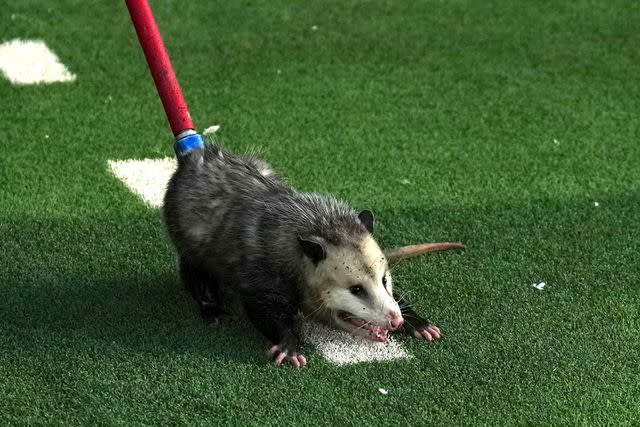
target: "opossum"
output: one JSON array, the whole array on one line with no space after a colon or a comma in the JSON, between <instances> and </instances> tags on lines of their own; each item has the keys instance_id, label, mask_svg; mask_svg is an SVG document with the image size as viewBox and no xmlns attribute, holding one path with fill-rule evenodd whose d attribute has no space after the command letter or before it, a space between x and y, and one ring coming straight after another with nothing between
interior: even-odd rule
<instances>
[{"instance_id":1,"label":"opossum","mask_svg":"<svg viewBox=\"0 0 640 427\"><path fill-rule=\"evenodd\" d=\"M388 333L401 327L416 337L427 340L440 339L441 332L394 292L388 263L428 251L463 247L459 244L405 247L384 253L373 238L374 216L368 209L358 213L347 204L334 198L296 191L282 180L264 159L254 155L240 156L224 151L215 144L207 143L204 149L198 149L178 159L178 168L168 184L164 202L164 216L168 231L179 256L179 272L185 287L199 305L203 317L214 319L231 311L225 302L229 293L238 302L249 320L271 343L269 353L278 366L285 360L297 367L305 365L308 359L302 354L297 324L301 315L376 341L387 341Z\"/></svg>"}]
</instances>

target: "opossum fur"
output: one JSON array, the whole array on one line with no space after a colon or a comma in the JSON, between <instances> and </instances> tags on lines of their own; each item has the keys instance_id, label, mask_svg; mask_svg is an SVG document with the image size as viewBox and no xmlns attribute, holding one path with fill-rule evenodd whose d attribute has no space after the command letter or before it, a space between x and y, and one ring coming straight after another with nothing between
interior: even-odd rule
<instances>
[{"instance_id":1,"label":"opossum fur","mask_svg":"<svg viewBox=\"0 0 640 427\"><path fill-rule=\"evenodd\" d=\"M281 179L264 160L254 155L240 156L222 151L217 145L207 143L203 150L196 150L180 158L177 170L169 182L164 203L164 214L169 234L177 250L182 280L205 316L215 317L230 309L222 296L230 294L239 302L251 323L270 340L277 365L285 359L296 366L306 364L306 358L301 355L296 325L297 314L380 341L387 340L387 332L402 326L417 337L439 338L439 330L418 315L406 302L394 297L387 259L373 238L373 214L365 210L359 214L345 203L334 198L295 191Z\"/></svg>"}]
</instances>

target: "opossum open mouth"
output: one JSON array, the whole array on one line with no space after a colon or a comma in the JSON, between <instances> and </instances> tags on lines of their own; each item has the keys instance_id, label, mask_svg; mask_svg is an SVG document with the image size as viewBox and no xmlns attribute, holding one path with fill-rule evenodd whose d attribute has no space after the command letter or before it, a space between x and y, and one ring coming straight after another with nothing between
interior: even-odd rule
<instances>
[{"instance_id":1,"label":"opossum open mouth","mask_svg":"<svg viewBox=\"0 0 640 427\"><path fill-rule=\"evenodd\" d=\"M344 311L342 311L337 314L337 318L340 324L348 331L360 335L373 341L382 342L386 342L388 338L388 330L381 326L375 325L370 322L356 316L351 313Z\"/></svg>"}]
</instances>

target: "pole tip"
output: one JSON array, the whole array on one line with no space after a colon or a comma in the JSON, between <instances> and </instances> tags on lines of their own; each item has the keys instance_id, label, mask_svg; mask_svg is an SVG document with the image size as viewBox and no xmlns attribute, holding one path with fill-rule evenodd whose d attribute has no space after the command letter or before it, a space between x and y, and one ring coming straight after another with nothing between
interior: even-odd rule
<instances>
[{"instance_id":1,"label":"pole tip","mask_svg":"<svg viewBox=\"0 0 640 427\"><path fill-rule=\"evenodd\" d=\"M177 156L180 157L184 156L195 150L200 149L204 149L205 145L204 138L199 134L195 133L176 139L174 147Z\"/></svg>"}]
</instances>

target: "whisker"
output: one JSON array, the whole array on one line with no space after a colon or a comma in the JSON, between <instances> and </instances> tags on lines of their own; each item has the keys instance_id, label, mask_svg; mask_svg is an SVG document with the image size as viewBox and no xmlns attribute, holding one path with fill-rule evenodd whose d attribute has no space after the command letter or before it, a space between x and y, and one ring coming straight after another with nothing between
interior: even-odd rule
<instances>
[{"instance_id":1,"label":"whisker","mask_svg":"<svg viewBox=\"0 0 640 427\"><path fill-rule=\"evenodd\" d=\"M323 301L316 309L309 313L303 316L303 320L307 320L321 310L325 308L326 308L326 304Z\"/></svg>"},{"instance_id":2,"label":"whisker","mask_svg":"<svg viewBox=\"0 0 640 427\"><path fill-rule=\"evenodd\" d=\"M404 318L405 323L406 323L410 326L415 330L417 330L413 324L406 318Z\"/></svg>"},{"instance_id":3,"label":"whisker","mask_svg":"<svg viewBox=\"0 0 640 427\"><path fill-rule=\"evenodd\" d=\"M409 291L405 291L398 295L394 295L396 296L396 300L404 300L406 296L410 294L410 292Z\"/></svg>"},{"instance_id":4,"label":"whisker","mask_svg":"<svg viewBox=\"0 0 640 427\"><path fill-rule=\"evenodd\" d=\"M360 330L361 329L367 327L365 326L370 326L372 325L371 322L367 322L365 323L359 327L355 328L357 329L352 330L352 334L353 333Z\"/></svg>"}]
</instances>

